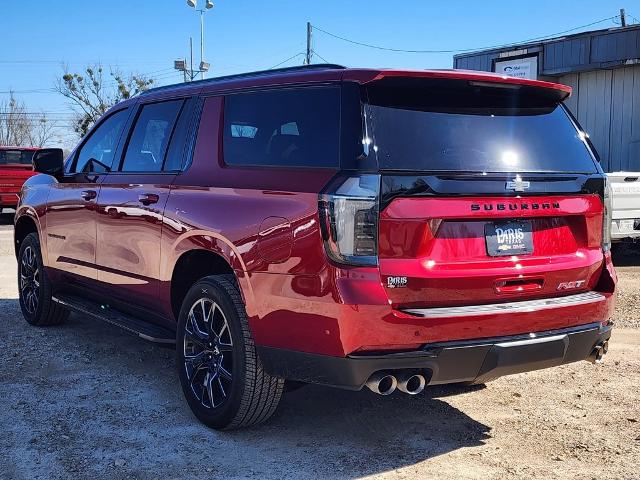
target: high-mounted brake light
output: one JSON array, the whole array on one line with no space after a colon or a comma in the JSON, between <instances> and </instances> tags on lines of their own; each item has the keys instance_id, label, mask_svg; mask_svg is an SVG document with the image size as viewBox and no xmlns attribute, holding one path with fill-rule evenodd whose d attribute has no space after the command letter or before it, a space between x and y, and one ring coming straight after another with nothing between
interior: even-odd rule
<instances>
[{"instance_id":1,"label":"high-mounted brake light","mask_svg":"<svg viewBox=\"0 0 640 480\"><path fill-rule=\"evenodd\" d=\"M336 262L352 265L377 265L378 204L379 200L380 176L373 174L364 174L350 177L339 176L332 181L319 196L319 207L323 240L327 255Z\"/></svg>"}]
</instances>

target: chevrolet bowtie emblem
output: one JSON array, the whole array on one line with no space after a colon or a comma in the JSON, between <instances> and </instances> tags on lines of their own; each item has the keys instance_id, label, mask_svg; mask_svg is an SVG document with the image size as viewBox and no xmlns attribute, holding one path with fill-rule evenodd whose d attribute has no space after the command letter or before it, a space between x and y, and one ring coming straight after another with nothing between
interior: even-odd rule
<instances>
[{"instance_id":1,"label":"chevrolet bowtie emblem","mask_svg":"<svg viewBox=\"0 0 640 480\"><path fill-rule=\"evenodd\" d=\"M506 183L506 189L508 190L512 190L518 192L523 192L527 189L530 188L530 182L528 181L524 181L519 178L514 179L516 180L508 181Z\"/></svg>"}]
</instances>

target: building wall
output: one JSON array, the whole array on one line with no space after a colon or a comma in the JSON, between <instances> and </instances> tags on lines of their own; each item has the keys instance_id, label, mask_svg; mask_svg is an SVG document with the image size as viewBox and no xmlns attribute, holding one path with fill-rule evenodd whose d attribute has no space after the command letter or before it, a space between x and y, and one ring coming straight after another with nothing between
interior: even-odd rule
<instances>
[{"instance_id":1,"label":"building wall","mask_svg":"<svg viewBox=\"0 0 640 480\"><path fill-rule=\"evenodd\" d=\"M600 156L602 166L605 171L640 171L640 64L620 68L567 74L553 80L572 86L574 90L573 94L566 103L569 108L578 119L583 129L588 133Z\"/></svg>"}]
</instances>

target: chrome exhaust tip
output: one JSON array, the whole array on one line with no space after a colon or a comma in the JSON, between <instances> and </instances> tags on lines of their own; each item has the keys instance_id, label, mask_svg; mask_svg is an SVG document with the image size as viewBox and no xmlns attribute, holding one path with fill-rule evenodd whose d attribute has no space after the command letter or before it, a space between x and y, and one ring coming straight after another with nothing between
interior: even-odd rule
<instances>
[{"instance_id":1,"label":"chrome exhaust tip","mask_svg":"<svg viewBox=\"0 0 640 480\"><path fill-rule=\"evenodd\" d=\"M397 387L401 392L406 393L410 395L416 395L422 392L426 385L426 380L424 376L419 374L407 374L398 376L398 383Z\"/></svg>"},{"instance_id":2,"label":"chrome exhaust tip","mask_svg":"<svg viewBox=\"0 0 640 480\"><path fill-rule=\"evenodd\" d=\"M376 372L368 380L365 385L373 392L377 394L386 396L392 394L396 389L398 385L397 380L395 376L387 373Z\"/></svg>"},{"instance_id":3,"label":"chrome exhaust tip","mask_svg":"<svg viewBox=\"0 0 640 480\"><path fill-rule=\"evenodd\" d=\"M604 355L608 352L608 340L602 343L595 346L590 356L589 355L589 360L593 363L598 364L603 363L604 359Z\"/></svg>"}]
</instances>

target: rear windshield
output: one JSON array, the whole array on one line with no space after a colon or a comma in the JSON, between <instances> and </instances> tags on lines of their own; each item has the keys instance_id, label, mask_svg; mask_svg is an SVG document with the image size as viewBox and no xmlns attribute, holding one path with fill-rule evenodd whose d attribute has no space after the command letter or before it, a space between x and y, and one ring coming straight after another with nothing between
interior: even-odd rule
<instances>
[{"instance_id":1,"label":"rear windshield","mask_svg":"<svg viewBox=\"0 0 640 480\"><path fill-rule=\"evenodd\" d=\"M560 172L593 173L598 171L591 153L562 105L543 99L521 98L517 91L493 89L469 89L462 91L417 89L396 91L370 89L365 110L369 137L365 141L373 143L373 151L380 169L422 171L521 172Z\"/></svg>"},{"instance_id":2,"label":"rear windshield","mask_svg":"<svg viewBox=\"0 0 640 480\"><path fill-rule=\"evenodd\" d=\"M13 164L31 164L34 151L32 150L0 150L0 165Z\"/></svg>"}]
</instances>

